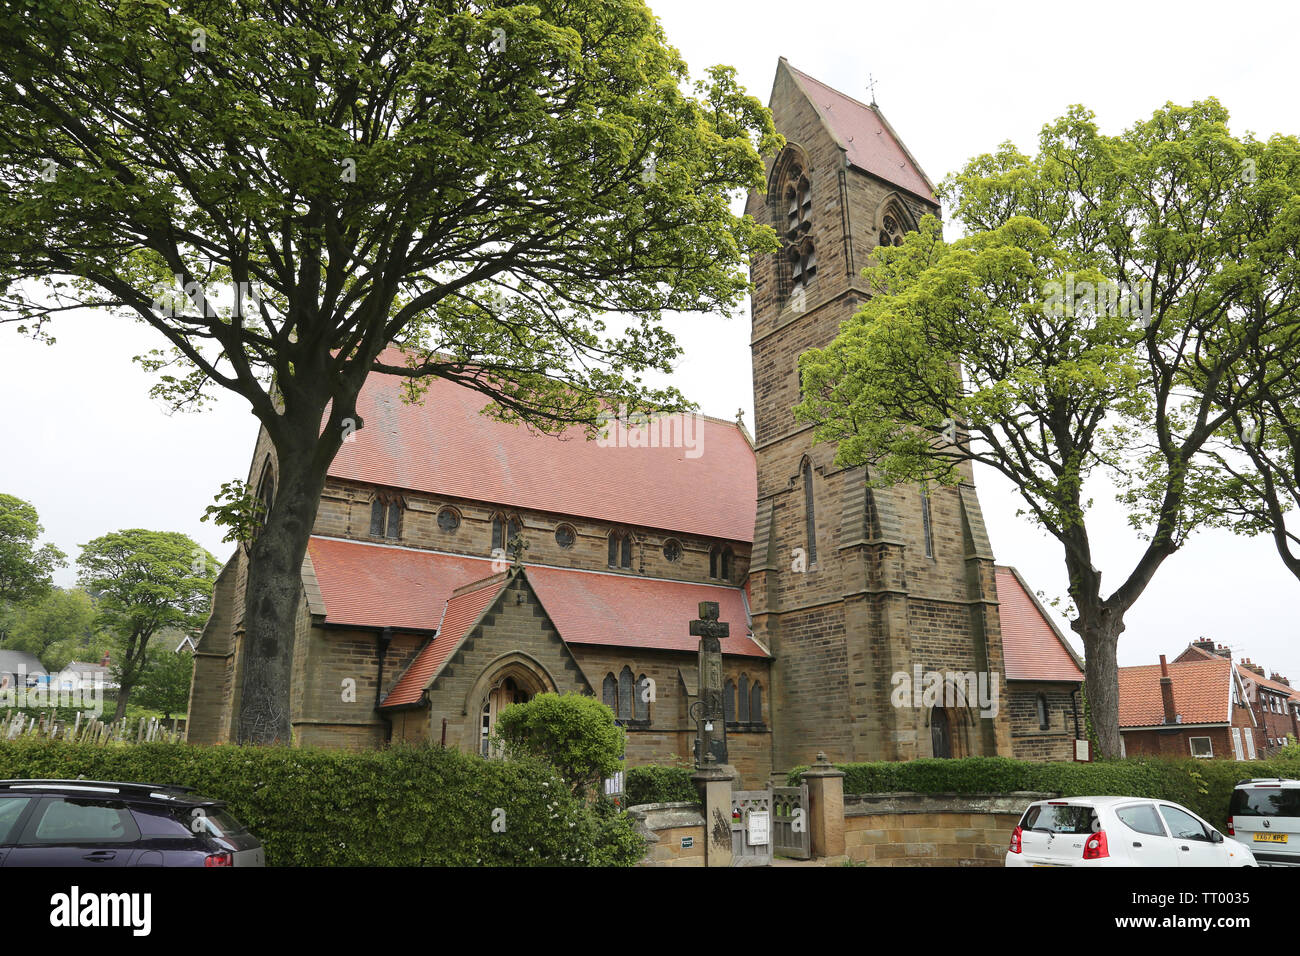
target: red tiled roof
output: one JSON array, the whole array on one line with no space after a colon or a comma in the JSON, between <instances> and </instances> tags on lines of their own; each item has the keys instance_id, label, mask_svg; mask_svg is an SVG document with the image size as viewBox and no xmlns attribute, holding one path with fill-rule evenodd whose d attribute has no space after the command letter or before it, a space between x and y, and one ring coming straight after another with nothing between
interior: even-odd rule
<instances>
[{"instance_id":1,"label":"red tiled roof","mask_svg":"<svg viewBox=\"0 0 1300 956\"><path fill-rule=\"evenodd\" d=\"M1168 669L1171 680L1176 714L1181 714L1183 723L1228 723L1232 664L1227 658L1168 663ZM1161 669L1159 664L1119 668L1119 722L1121 727L1155 726L1166 723L1160 685Z\"/></svg>"},{"instance_id":2,"label":"red tiled roof","mask_svg":"<svg viewBox=\"0 0 1300 956\"><path fill-rule=\"evenodd\" d=\"M309 541L309 549L326 610L326 621L332 624L368 627L410 628L431 631L437 628L446 602L456 588L492 574L490 560L313 536Z\"/></svg>"},{"instance_id":3,"label":"red tiled roof","mask_svg":"<svg viewBox=\"0 0 1300 956\"><path fill-rule=\"evenodd\" d=\"M495 575L457 593L448 600L438 635L420 651L382 703L384 707L416 703L421 697L425 687L475 623L501 592L505 582L505 575Z\"/></svg>"},{"instance_id":4,"label":"red tiled roof","mask_svg":"<svg viewBox=\"0 0 1300 956\"><path fill-rule=\"evenodd\" d=\"M671 416L661 427L649 429L651 439L693 447L605 447L574 429L560 436L540 434L523 425L498 422L480 413L491 401L477 391L445 379L433 379L420 405L407 404L402 397L402 376L370 374L358 399L357 411L365 425L343 444L328 473L331 477L529 509L744 542L751 542L757 496L755 452L737 425L699 416ZM404 364L400 352L391 349L381 357L388 364Z\"/></svg>"},{"instance_id":5,"label":"red tiled roof","mask_svg":"<svg viewBox=\"0 0 1300 956\"><path fill-rule=\"evenodd\" d=\"M1000 566L995 568L1006 676L1008 680L1082 681L1083 673L1064 643L1064 637L1056 630L1035 599L1025 588L1014 570L1008 567Z\"/></svg>"},{"instance_id":6,"label":"red tiled roof","mask_svg":"<svg viewBox=\"0 0 1300 956\"><path fill-rule=\"evenodd\" d=\"M719 604L719 618L730 625L730 635L720 641L723 654L763 657L769 656L749 635L749 627L741 587L727 587L534 566L528 566L525 572L545 610L565 642L572 644L590 644L697 652L699 639L689 634L689 622L698 617L698 603L710 600Z\"/></svg>"},{"instance_id":7,"label":"red tiled roof","mask_svg":"<svg viewBox=\"0 0 1300 956\"><path fill-rule=\"evenodd\" d=\"M826 85L785 63L843 148L851 164L933 203L937 204L931 184L876 108L862 103Z\"/></svg>"}]
</instances>

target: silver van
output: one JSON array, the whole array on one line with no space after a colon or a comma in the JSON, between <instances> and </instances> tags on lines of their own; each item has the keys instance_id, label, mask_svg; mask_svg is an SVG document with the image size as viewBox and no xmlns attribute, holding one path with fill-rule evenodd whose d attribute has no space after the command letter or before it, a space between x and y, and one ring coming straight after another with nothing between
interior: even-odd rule
<instances>
[{"instance_id":1,"label":"silver van","mask_svg":"<svg viewBox=\"0 0 1300 956\"><path fill-rule=\"evenodd\" d=\"M1300 866L1300 780L1280 778L1255 778L1239 782L1234 788L1229 809L1228 834L1251 848L1258 863L1263 866Z\"/></svg>"}]
</instances>

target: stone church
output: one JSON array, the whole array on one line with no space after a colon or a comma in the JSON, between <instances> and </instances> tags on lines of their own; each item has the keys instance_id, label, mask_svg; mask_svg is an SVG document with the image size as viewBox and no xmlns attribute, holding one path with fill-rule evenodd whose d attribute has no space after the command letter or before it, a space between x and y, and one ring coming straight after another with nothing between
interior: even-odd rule
<instances>
[{"instance_id":1,"label":"stone church","mask_svg":"<svg viewBox=\"0 0 1300 956\"><path fill-rule=\"evenodd\" d=\"M811 428L794 421L800 353L827 343L868 294L861 272L878 243L893 243L939 207L933 185L880 112L802 73L780 60L769 106L788 146L769 162L767 191L750 195L746 212L778 231L784 250L752 264L752 350L756 427L693 415L614 425L607 439L543 435L482 416L484 396L444 380L435 380L420 405L403 403L399 379L372 375L357 405L365 426L344 444L330 471L304 567L294 649L291 713L296 743L365 748L412 741L485 753L501 707L549 690L599 695L628 729L628 765L691 760L695 735L689 707L698 698L697 641L688 632L700 601L716 602L731 634L723 642L726 750L747 786L825 753L835 762L996 754L1069 760L1080 731L1080 661L1017 571L995 565L971 472L959 486L870 488L865 468L837 468L832 446L813 446ZM195 660L188 739L199 744L228 741L237 722L246 554L240 549L224 565ZM275 495L276 463L265 434L257 440L248 481L265 500ZM938 694L899 691L923 680Z\"/></svg>"}]
</instances>

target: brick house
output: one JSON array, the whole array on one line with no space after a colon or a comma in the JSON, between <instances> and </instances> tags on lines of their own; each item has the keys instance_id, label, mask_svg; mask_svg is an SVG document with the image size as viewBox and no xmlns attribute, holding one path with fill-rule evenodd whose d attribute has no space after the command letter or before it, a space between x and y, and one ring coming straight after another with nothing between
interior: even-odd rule
<instances>
[{"instance_id":1,"label":"brick house","mask_svg":"<svg viewBox=\"0 0 1300 956\"><path fill-rule=\"evenodd\" d=\"M1262 755L1286 745L1288 736L1294 736L1300 741L1300 696L1284 677L1278 674L1268 677L1263 667L1245 657L1237 666L1245 694L1245 698L1255 720L1254 735L1254 747ZM1231 659L1232 650L1207 638L1192 642L1174 661L1211 659L1216 656Z\"/></svg>"},{"instance_id":2,"label":"brick house","mask_svg":"<svg viewBox=\"0 0 1300 956\"><path fill-rule=\"evenodd\" d=\"M1167 662L1165 655L1160 655L1160 664L1119 668L1119 710L1122 754L1235 759L1257 759L1257 723L1249 705L1241 675L1230 658L1216 655Z\"/></svg>"},{"instance_id":3,"label":"brick house","mask_svg":"<svg viewBox=\"0 0 1300 956\"><path fill-rule=\"evenodd\" d=\"M419 405L403 402L400 381L372 375L358 399L361 427L332 463L304 566L289 706L295 739L302 744L372 747L395 741L429 742L482 753L500 707L550 689L600 695L626 724L629 764L691 758L694 736L688 709L697 696L696 642L687 631L700 601L717 601L731 634L723 641L728 758L749 785L825 752L836 761L1015 753L1012 727L1046 698L1048 729L1021 728L1026 756L1061 755L1078 664L1017 576L996 570L971 474L958 487L871 489L864 468L836 468L833 447L812 446L811 429L793 422L799 353L826 343L867 294L860 271L879 242L892 242L938 206L932 186L878 110L833 91L780 61L770 107L789 145L768 164L768 193L750 196L747 209L786 239L785 250L753 263L754 439L738 423L690 416L615 428L607 442L538 434L479 414L487 399L467 387L436 379ZM192 742L228 741L238 713L245 554L238 549L218 577L212 614L196 651L189 727ZM893 706L890 682L914 671L1013 679L1007 700L989 717L954 681L934 706ZM277 465L264 433L257 439L248 481L265 500L274 495ZM1022 650L1006 668L999 608L1005 581Z\"/></svg>"}]
</instances>

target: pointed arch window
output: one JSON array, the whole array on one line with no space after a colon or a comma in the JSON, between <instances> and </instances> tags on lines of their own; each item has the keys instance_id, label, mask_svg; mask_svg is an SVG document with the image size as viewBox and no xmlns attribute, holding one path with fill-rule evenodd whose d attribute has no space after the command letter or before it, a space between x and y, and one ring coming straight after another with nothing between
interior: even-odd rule
<instances>
[{"instance_id":1,"label":"pointed arch window","mask_svg":"<svg viewBox=\"0 0 1300 956\"><path fill-rule=\"evenodd\" d=\"M716 545L710 550L710 577L726 581L731 581L734 555L730 546Z\"/></svg>"},{"instance_id":2,"label":"pointed arch window","mask_svg":"<svg viewBox=\"0 0 1300 956\"><path fill-rule=\"evenodd\" d=\"M921 512L923 528L925 554L926 558L934 558L931 510L928 483L922 483L920 491L921 501Z\"/></svg>"},{"instance_id":3,"label":"pointed arch window","mask_svg":"<svg viewBox=\"0 0 1300 956\"><path fill-rule=\"evenodd\" d=\"M259 504L259 512L256 529L259 533L266 521L273 503L275 491L275 481L270 459L268 458L264 465L256 492L256 499Z\"/></svg>"},{"instance_id":4,"label":"pointed arch window","mask_svg":"<svg viewBox=\"0 0 1300 956\"><path fill-rule=\"evenodd\" d=\"M605 677L602 686L602 702L608 706L617 715L618 702L617 698L618 688L617 680L612 673L608 673Z\"/></svg>"},{"instance_id":5,"label":"pointed arch window","mask_svg":"<svg viewBox=\"0 0 1300 956\"><path fill-rule=\"evenodd\" d=\"M817 555L815 502L813 484L813 471L810 458L804 457L801 468L804 487L805 507L805 540L809 566L815 565L817 561Z\"/></svg>"},{"instance_id":6,"label":"pointed arch window","mask_svg":"<svg viewBox=\"0 0 1300 956\"><path fill-rule=\"evenodd\" d=\"M498 512L492 516L492 550L504 550L508 547L510 540L522 534L522 524L517 514L507 517Z\"/></svg>"},{"instance_id":7,"label":"pointed arch window","mask_svg":"<svg viewBox=\"0 0 1300 956\"><path fill-rule=\"evenodd\" d=\"M379 491L372 500L371 509L370 536L395 540L400 538L402 517L404 503L400 496L389 492Z\"/></svg>"},{"instance_id":8,"label":"pointed arch window","mask_svg":"<svg viewBox=\"0 0 1300 956\"><path fill-rule=\"evenodd\" d=\"M632 719L634 712L634 680L631 668L625 665L619 674L618 685L618 703L617 714L620 719Z\"/></svg>"},{"instance_id":9,"label":"pointed arch window","mask_svg":"<svg viewBox=\"0 0 1300 956\"><path fill-rule=\"evenodd\" d=\"M737 720L743 723L747 723L750 721L749 692L749 680L747 674L741 674L738 686L738 711Z\"/></svg>"},{"instance_id":10,"label":"pointed arch window","mask_svg":"<svg viewBox=\"0 0 1300 956\"><path fill-rule=\"evenodd\" d=\"M786 209L786 237L792 240L807 232L810 227L812 204L810 180L800 167L795 167L790 170L784 194Z\"/></svg>"},{"instance_id":11,"label":"pointed arch window","mask_svg":"<svg viewBox=\"0 0 1300 956\"><path fill-rule=\"evenodd\" d=\"M632 537L629 532L619 531L612 531L609 536L608 557L608 567L630 569L632 564Z\"/></svg>"},{"instance_id":12,"label":"pointed arch window","mask_svg":"<svg viewBox=\"0 0 1300 956\"><path fill-rule=\"evenodd\" d=\"M815 246L811 238L804 238L800 243L788 245L786 254L789 264L792 296L798 290L807 285L816 273L817 265Z\"/></svg>"},{"instance_id":13,"label":"pointed arch window","mask_svg":"<svg viewBox=\"0 0 1300 956\"><path fill-rule=\"evenodd\" d=\"M730 723L736 721L736 685L729 677L724 684L724 721Z\"/></svg>"},{"instance_id":14,"label":"pointed arch window","mask_svg":"<svg viewBox=\"0 0 1300 956\"><path fill-rule=\"evenodd\" d=\"M756 680L751 688L750 695L750 705L749 710L750 722L754 724L759 724L763 723L762 696L761 684Z\"/></svg>"},{"instance_id":15,"label":"pointed arch window","mask_svg":"<svg viewBox=\"0 0 1300 956\"><path fill-rule=\"evenodd\" d=\"M639 721L649 721L648 679L645 674L640 674L636 682L636 691L633 703L633 711L635 719Z\"/></svg>"}]
</instances>

